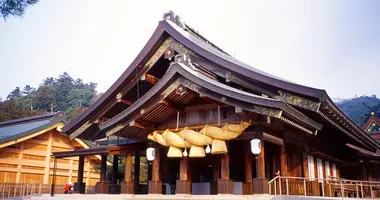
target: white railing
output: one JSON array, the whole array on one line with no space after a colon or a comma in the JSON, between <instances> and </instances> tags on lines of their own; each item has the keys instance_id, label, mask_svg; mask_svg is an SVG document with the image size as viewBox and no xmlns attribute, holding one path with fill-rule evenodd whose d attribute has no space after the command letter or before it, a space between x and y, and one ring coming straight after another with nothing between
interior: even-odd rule
<instances>
[{"instance_id":1,"label":"white railing","mask_svg":"<svg viewBox=\"0 0 380 200\"><path fill-rule=\"evenodd\" d=\"M340 179L332 177L328 179L308 178L300 177L278 176L268 182L269 188L269 193L272 195L289 195L308 196L349 197L353 197L360 198L369 197L371 198L380 197L380 182L376 181L366 181L354 180Z\"/></svg>"}]
</instances>

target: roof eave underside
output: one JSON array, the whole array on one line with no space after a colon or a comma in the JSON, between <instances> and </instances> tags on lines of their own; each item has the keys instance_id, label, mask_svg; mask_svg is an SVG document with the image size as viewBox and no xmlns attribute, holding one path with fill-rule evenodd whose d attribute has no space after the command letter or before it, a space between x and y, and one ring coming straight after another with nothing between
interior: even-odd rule
<instances>
[{"instance_id":1,"label":"roof eave underside","mask_svg":"<svg viewBox=\"0 0 380 200\"><path fill-rule=\"evenodd\" d=\"M254 95L231 87L210 79L181 63L179 64L173 64L163 77L151 90L135 103L113 118L99 125L100 133L106 131L116 125L125 121L125 119L133 120L129 115L137 110L142 109L144 104L154 96L160 93L171 84L178 78L185 78L180 84L183 84L191 90L201 93L205 90L212 91L207 93L208 97L209 97L222 102L221 98L224 97L224 101L231 99L232 102L237 101L244 102L240 104L252 104L258 106L262 106L280 110L292 117L292 118L314 130L321 130L322 125L314 121L296 110L290 106L281 101ZM216 93L215 97L210 93ZM281 118L281 115L273 117ZM186 85L186 81L191 82Z\"/></svg>"}]
</instances>

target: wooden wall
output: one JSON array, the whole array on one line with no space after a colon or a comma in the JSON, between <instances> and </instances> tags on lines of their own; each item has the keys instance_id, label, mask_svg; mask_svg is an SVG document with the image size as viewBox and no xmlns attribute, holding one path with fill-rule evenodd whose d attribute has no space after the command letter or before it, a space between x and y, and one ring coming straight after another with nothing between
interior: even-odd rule
<instances>
[{"instance_id":1,"label":"wooden wall","mask_svg":"<svg viewBox=\"0 0 380 200\"><path fill-rule=\"evenodd\" d=\"M0 149L0 183L25 183L42 182L49 185L52 181L52 177L54 164L54 159L50 156L52 152L66 151L75 149L80 146L74 141L70 141L68 137L62 136L59 132L54 129L28 140ZM75 182L77 178L78 163L79 157L74 157L72 158L57 159L56 184L64 184L68 182ZM95 185L99 178L99 172L93 168L94 163L87 158L85 159L84 174L84 180L88 186Z\"/></svg>"}]
</instances>

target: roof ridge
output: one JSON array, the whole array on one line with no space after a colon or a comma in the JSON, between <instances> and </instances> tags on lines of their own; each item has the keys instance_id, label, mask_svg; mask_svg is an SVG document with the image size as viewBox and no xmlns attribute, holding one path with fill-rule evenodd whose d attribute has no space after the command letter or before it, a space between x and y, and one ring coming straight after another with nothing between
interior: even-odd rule
<instances>
[{"instance_id":1,"label":"roof ridge","mask_svg":"<svg viewBox=\"0 0 380 200\"><path fill-rule=\"evenodd\" d=\"M46 113L38 115L31 116L29 117L20 118L6 121L0 122L0 127L5 126L16 125L14 124L24 123L32 121L36 121L44 119L49 118L53 119L56 115L64 112L55 112L51 113Z\"/></svg>"},{"instance_id":2,"label":"roof ridge","mask_svg":"<svg viewBox=\"0 0 380 200\"><path fill-rule=\"evenodd\" d=\"M163 14L164 21L165 20L169 20L173 22L178 26L184 30L195 36L199 38L211 46L223 53L229 56L231 56L231 55L213 43L193 28L191 27L182 20L181 17L171 10Z\"/></svg>"}]
</instances>

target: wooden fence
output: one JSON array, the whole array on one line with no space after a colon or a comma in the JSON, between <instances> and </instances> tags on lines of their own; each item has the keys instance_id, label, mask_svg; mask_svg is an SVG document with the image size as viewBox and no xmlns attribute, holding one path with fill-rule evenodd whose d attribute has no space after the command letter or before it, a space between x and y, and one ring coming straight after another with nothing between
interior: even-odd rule
<instances>
[{"instance_id":1,"label":"wooden fence","mask_svg":"<svg viewBox=\"0 0 380 200\"><path fill-rule=\"evenodd\" d=\"M308 196L337 197L344 197L367 198L376 198L380 197L380 182L374 181L361 181L357 180L335 179L320 179L312 178L314 179L299 177L278 176L268 182L269 186L269 193L272 195L285 195Z\"/></svg>"}]
</instances>

